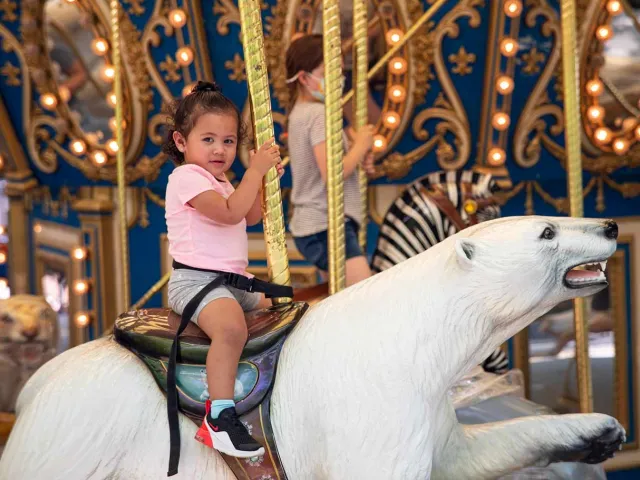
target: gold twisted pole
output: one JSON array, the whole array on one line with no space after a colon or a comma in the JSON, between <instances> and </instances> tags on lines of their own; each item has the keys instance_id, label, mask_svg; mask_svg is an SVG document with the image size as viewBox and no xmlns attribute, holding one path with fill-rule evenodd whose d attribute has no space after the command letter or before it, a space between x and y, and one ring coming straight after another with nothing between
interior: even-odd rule
<instances>
[{"instance_id":1,"label":"gold twisted pole","mask_svg":"<svg viewBox=\"0 0 640 480\"><path fill-rule=\"evenodd\" d=\"M577 45L577 33L575 0L562 0L561 7L563 86L565 122L565 139L567 158L568 185L571 217L583 217L583 187L581 153L581 144L579 96L579 82L577 65L579 57ZM593 405L588 338L588 327L585 314L585 303L583 298L577 298L574 302L574 315L576 339L576 354L577 372L580 409L582 413L589 413L593 411Z\"/></svg>"},{"instance_id":2,"label":"gold twisted pole","mask_svg":"<svg viewBox=\"0 0 640 480\"><path fill-rule=\"evenodd\" d=\"M343 149L342 130L343 115L341 101L342 54L341 50L340 15L338 0L323 0L323 57L325 69L324 75L325 83L325 119L328 203L328 239L329 261L329 295L336 293L345 288L346 282L345 261L345 234L343 176Z\"/></svg>"},{"instance_id":3,"label":"gold twisted pole","mask_svg":"<svg viewBox=\"0 0 640 480\"><path fill-rule=\"evenodd\" d=\"M368 79L373 78L384 65L409 41L427 22L446 2L448 0L437 0L407 31L401 40L388 50L385 54L368 72ZM348 101L354 96L354 90L352 89L343 96L342 101L342 106L346 105Z\"/></svg>"},{"instance_id":4,"label":"gold twisted pole","mask_svg":"<svg viewBox=\"0 0 640 480\"><path fill-rule=\"evenodd\" d=\"M124 101L122 87L122 78L120 44L119 5L119 0L110 0L110 6L112 39L111 43L114 72L114 79L116 102L115 108L116 128L116 140L119 148L116 155L117 165L117 176L120 226L121 260L123 279L123 305L127 308L130 304L130 291L128 234L125 192L126 187L125 176L125 149L123 137L123 107Z\"/></svg>"},{"instance_id":5,"label":"gold twisted pole","mask_svg":"<svg viewBox=\"0 0 640 480\"><path fill-rule=\"evenodd\" d=\"M367 5L366 0L353 0L353 17L354 45L353 52L355 79L355 100L354 105L356 130L362 127L368 123L368 80L367 76L368 64L368 38ZM361 226L359 232L359 242L362 249L366 255L367 235L368 205L367 191L368 187L368 178L363 167L359 165L359 181L361 201Z\"/></svg>"},{"instance_id":6,"label":"gold twisted pole","mask_svg":"<svg viewBox=\"0 0 640 480\"><path fill-rule=\"evenodd\" d=\"M242 39L249 93L252 108L256 147L260 146L270 138L275 136L272 116L268 74L264 53L263 34L260 5L258 0L239 0L239 6L241 21ZM291 285L290 275L285 236L285 229L279 180L276 168L272 168L263 179L262 198L263 224L267 249L267 257L269 276L272 282L281 285ZM285 303L291 300L284 298L276 298L273 303Z\"/></svg>"}]
</instances>

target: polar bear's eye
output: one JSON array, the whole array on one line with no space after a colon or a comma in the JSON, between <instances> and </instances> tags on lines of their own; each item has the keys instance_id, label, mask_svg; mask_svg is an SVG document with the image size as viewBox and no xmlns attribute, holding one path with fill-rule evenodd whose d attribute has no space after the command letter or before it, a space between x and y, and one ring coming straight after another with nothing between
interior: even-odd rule
<instances>
[{"instance_id":1,"label":"polar bear's eye","mask_svg":"<svg viewBox=\"0 0 640 480\"><path fill-rule=\"evenodd\" d=\"M554 238L555 237L555 233L551 228L547 227L542 233L540 238L547 240L550 240Z\"/></svg>"}]
</instances>

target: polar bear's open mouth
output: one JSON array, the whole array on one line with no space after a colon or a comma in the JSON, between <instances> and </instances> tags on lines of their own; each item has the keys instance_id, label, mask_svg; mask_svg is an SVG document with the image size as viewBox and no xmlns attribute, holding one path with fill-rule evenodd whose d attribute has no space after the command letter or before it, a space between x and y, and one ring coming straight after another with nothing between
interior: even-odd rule
<instances>
[{"instance_id":1,"label":"polar bear's open mouth","mask_svg":"<svg viewBox=\"0 0 640 480\"><path fill-rule=\"evenodd\" d=\"M564 279L565 285L569 288L575 289L587 287L600 284L606 284L607 282L605 274L607 260L578 265L573 267L566 272Z\"/></svg>"}]
</instances>

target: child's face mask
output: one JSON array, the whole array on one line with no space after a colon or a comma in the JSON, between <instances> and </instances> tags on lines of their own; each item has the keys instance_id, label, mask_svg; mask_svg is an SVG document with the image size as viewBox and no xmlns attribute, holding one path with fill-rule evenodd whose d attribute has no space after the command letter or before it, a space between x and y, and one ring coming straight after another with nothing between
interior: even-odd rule
<instances>
[{"instance_id":1,"label":"child's face mask","mask_svg":"<svg viewBox=\"0 0 640 480\"><path fill-rule=\"evenodd\" d=\"M317 81L319 86L317 90L314 90L308 87L307 87L311 95L319 101L324 103L325 99L325 82L324 78L319 78L314 75L310 73L307 73L308 76L312 78ZM344 91L345 79L344 74L341 78L341 91Z\"/></svg>"}]
</instances>

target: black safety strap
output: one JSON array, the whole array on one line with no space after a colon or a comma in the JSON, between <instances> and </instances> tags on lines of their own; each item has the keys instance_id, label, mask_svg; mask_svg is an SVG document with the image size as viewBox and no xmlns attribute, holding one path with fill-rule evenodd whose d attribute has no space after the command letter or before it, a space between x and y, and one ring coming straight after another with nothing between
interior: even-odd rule
<instances>
[{"instance_id":1,"label":"black safety strap","mask_svg":"<svg viewBox=\"0 0 640 480\"><path fill-rule=\"evenodd\" d=\"M170 435L170 452L168 476L172 476L178 473L178 466L180 454L180 437L178 407L178 395L176 379L176 366L179 355L179 337L184 330L188 325L191 318L199 305L207 294L224 283L224 277L220 276L208 284L189 301L185 307L181 319L180 325L174 338L170 354L167 375L167 406Z\"/></svg>"},{"instance_id":2,"label":"black safety strap","mask_svg":"<svg viewBox=\"0 0 640 480\"><path fill-rule=\"evenodd\" d=\"M179 337L188 325L196 310L207 294L221 285L228 285L244 291L264 293L267 298L277 297L282 298L293 298L293 287L279 285L257 279L222 271L208 270L192 267L173 261L173 269L187 269L219 274L216 278L199 291L187 304L183 311L179 327L174 338L170 354L167 372L167 408L170 436L170 451L168 476L172 476L178 473L178 468L180 453L179 408L179 401L176 378L176 368L179 357Z\"/></svg>"}]
</instances>

